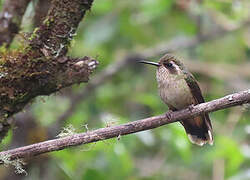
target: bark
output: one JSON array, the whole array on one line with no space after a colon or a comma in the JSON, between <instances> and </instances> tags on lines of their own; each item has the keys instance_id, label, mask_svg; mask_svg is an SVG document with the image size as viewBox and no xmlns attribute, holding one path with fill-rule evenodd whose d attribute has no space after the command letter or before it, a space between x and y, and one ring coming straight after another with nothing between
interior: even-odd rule
<instances>
[{"instance_id":1,"label":"bark","mask_svg":"<svg viewBox=\"0 0 250 180\"><path fill-rule=\"evenodd\" d=\"M41 95L48 95L70 85L88 81L90 73L95 69L98 63L96 60L86 56L82 58L73 58L65 56L67 52L69 44L72 39L79 24L86 12L91 7L93 0L52 0L51 6L45 19L39 27L35 29L31 36L27 39L28 43L21 49L10 52L1 52L0 55L0 140L3 138L10 127L9 117L23 109L26 104L30 102L35 97Z\"/></svg>"},{"instance_id":2,"label":"bark","mask_svg":"<svg viewBox=\"0 0 250 180\"><path fill-rule=\"evenodd\" d=\"M34 27L38 27L42 22L45 18L46 16L51 3L51 0L38 0L38 1L35 7L35 15L33 21Z\"/></svg>"}]
</instances>

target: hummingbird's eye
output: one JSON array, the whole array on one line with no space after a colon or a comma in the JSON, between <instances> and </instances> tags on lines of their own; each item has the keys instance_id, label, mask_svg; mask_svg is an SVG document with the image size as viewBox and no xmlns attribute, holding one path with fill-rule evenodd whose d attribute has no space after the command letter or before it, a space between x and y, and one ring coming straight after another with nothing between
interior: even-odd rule
<instances>
[{"instance_id":1,"label":"hummingbird's eye","mask_svg":"<svg viewBox=\"0 0 250 180\"><path fill-rule=\"evenodd\" d=\"M164 66L167 68L173 67L173 64L169 62L165 63L164 62Z\"/></svg>"}]
</instances>

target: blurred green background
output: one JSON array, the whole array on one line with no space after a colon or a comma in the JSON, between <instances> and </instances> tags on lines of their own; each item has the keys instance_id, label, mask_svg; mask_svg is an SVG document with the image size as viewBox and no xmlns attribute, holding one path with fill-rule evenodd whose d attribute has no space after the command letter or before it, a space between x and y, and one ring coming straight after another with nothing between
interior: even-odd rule
<instances>
[{"instance_id":1,"label":"blurred green background","mask_svg":"<svg viewBox=\"0 0 250 180\"><path fill-rule=\"evenodd\" d=\"M92 76L94 78L109 66L120 60L127 59L134 54L144 55L154 61L158 60L163 53L173 49L172 53L182 58L184 62L200 83L206 102L240 90L250 89L250 0L244 0L133 0L96 0L79 27L72 43L69 54L75 57L81 57L85 55L96 57L101 63ZM147 180L166 179L177 180L182 179L227 180L250 179L250 106L241 106L210 113L214 131L214 145L199 147L191 144L187 138L183 127L178 123L171 124L151 130L124 136L120 140L114 139L87 145L80 146L39 156L27 161L25 168L28 176L15 175L14 170L10 168L0 166L0 179L72 179L76 180L87 179L124 179L135 180L140 179ZM25 112L19 113L16 117L15 126L0 146L1 150L17 147L53 138L65 127L72 125L76 132L84 132L88 130L92 130L103 127L116 125L164 113L168 110L158 95L154 68L127 61L118 71L107 78L94 90L89 90L86 97L82 98L70 117L60 122L58 118L71 106L70 101L75 95L84 91L87 84L76 85L48 97L40 97L27 107ZM21 32L32 32L32 18L34 14L35 0L29 6L23 19ZM20 40L17 36L10 48L18 48ZM194 43L184 46L187 41ZM163 46L170 42L174 45Z\"/></svg>"}]
</instances>

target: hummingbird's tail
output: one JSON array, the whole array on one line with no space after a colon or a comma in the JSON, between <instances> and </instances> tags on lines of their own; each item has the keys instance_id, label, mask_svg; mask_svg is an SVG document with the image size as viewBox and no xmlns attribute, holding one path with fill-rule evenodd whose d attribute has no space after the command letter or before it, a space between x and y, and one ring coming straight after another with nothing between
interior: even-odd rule
<instances>
[{"instance_id":1,"label":"hummingbird's tail","mask_svg":"<svg viewBox=\"0 0 250 180\"><path fill-rule=\"evenodd\" d=\"M213 145L213 141L212 128L210 120L208 114L206 114L204 115L198 116L187 120L181 121L181 123L184 127L188 136L188 137L193 144L198 144L196 145L202 146L207 143L211 145Z\"/></svg>"}]
</instances>

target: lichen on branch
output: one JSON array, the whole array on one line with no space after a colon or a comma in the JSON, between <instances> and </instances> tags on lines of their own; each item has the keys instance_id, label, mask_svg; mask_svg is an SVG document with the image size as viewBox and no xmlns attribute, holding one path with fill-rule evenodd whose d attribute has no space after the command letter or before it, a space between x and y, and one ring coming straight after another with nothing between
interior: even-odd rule
<instances>
[{"instance_id":1,"label":"lichen on branch","mask_svg":"<svg viewBox=\"0 0 250 180\"><path fill-rule=\"evenodd\" d=\"M30 38L31 44L30 42L30 47L41 50L42 52L46 51L45 56L52 56L56 58L65 55L67 52L69 44L75 34L77 28L79 23L85 14L87 10L89 10L92 4L93 0L53 0L47 16L40 26L39 28L35 29L33 33Z\"/></svg>"}]
</instances>

